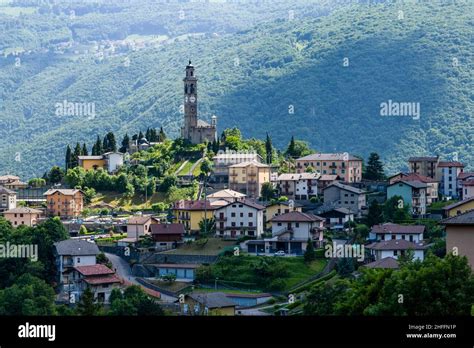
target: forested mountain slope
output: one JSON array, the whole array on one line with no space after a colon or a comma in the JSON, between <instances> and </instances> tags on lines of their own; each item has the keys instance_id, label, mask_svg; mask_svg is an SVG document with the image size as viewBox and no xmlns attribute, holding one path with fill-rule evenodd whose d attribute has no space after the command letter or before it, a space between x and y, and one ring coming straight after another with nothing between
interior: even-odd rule
<instances>
[{"instance_id":1,"label":"forested mountain slope","mask_svg":"<svg viewBox=\"0 0 474 348\"><path fill-rule=\"evenodd\" d=\"M199 78L199 109L201 117L208 120L212 114L217 114L219 130L237 125L246 137L264 137L268 131L277 147L285 147L291 136L308 141L318 151L345 151L365 156L372 151L379 151L391 172L402 168L410 155L439 154L449 158L457 151L460 160L474 164L473 25L473 6L468 1L450 5L435 1L425 4L390 4L341 6L329 15L318 17L322 12L303 15L297 11L288 17L283 10L274 19L257 21L246 29L192 37L100 59L94 56L42 52L21 56L21 67L15 66L15 56L0 59L0 90L2 102L0 106L0 172L9 171L28 176L39 175L53 164L62 164L66 143L85 142L91 145L97 134L113 131L119 136L149 127L163 126L168 135L177 136L181 124L182 78L187 60L192 58ZM380 116L380 104L389 101L419 103L421 117ZM55 106L63 100L95 104L95 117L55 115ZM14 159L19 152L21 163Z\"/></svg>"}]
</instances>

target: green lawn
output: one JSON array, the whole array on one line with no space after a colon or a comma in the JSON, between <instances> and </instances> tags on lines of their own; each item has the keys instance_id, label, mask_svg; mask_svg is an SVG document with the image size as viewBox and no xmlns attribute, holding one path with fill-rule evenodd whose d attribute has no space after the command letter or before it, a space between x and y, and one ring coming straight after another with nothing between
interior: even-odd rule
<instances>
[{"instance_id":1,"label":"green lawn","mask_svg":"<svg viewBox=\"0 0 474 348\"><path fill-rule=\"evenodd\" d=\"M192 167L196 161L188 161L178 174L178 176L190 175L189 174L189 173Z\"/></svg>"},{"instance_id":2,"label":"green lawn","mask_svg":"<svg viewBox=\"0 0 474 348\"><path fill-rule=\"evenodd\" d=\"M200 245L195 242L189 243L191 244L186 244L182 246L177 249L167 252L167 253L174 254L197 255L217 255L223 251L226 247L230 247L236 244L235 242L231 241L225 241L219 238L209 238L207 243L204 245Z\"/></svg>"},{"instance_id":3,"label":"green lawn","mask_svg":"<svg viewBox=\"0 0 474 348\"><path fill-rule=\"evenodd\" d=\"M144 195L137 194L130 199L124 197L122 193L112 192L101 192L92 199L91 205L92 207L102 202L109 204L113 206L122 208L126 210L135 209L140 209L151 208L152 204L165 201L165 196L162 192L157 192L150 197L147 197L147 201L145 205L145 199Z\"/></svg>"},{"instance_id":4,"label":"green lawn","mask_svg":"<svg viewBox=\"0 0 474 348\"><path fill-rule=\"evenodd\" d=\"M212 265L207 269L203 269L202 275L199 275L204 282L211 282L217 277L225 284L238 288L245 289L256 289L264 291L285 291L290 289L297 284L322 271L327 261L324 259L318 259L308 264L304 262L303 257L284 257L262 256L254 256L243 255L239 256L230 256L221 258L217 263Z\"/></svg>"},{"instance_id":5,"label":"green lawn","mask_svg":"<svg viewBox=\"0 0 474 348\"><path fill-rule=\"evenodd\" d=\"M170 291L176 293L180 292L186 289L187 288L192 286L192 284L188 282L180 282L178 281L170 282L157 279L147 279L147 281L161 288L161 289Z\"/></svg>"}]
</instances>

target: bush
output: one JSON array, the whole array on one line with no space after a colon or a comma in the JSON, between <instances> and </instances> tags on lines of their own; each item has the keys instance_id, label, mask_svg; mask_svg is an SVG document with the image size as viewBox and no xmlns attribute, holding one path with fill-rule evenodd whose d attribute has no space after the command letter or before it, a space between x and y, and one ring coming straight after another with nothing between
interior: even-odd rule
<instances>
[{"instance_id":1,"label":"bush","mask_svg":"<svg viewBox=\"0 0 474 348\"><path fill-rule=\"evenodd\" d=\"M280 279L274 279L267 288L271 291L279 291L283 290L286 286L286 282L282 279L278 278Z\"/></svg>"}]
</instances>

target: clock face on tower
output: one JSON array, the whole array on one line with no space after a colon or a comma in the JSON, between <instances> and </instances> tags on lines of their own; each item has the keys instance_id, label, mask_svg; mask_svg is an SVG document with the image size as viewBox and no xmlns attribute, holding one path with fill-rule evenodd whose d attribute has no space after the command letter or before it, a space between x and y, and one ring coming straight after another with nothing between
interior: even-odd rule
<instances>
[{"instance_id":1,"label":"clock face on tower","mask_svg":"<svg viewBox=\"0 0 474 348\"><path fill-rule=\"evenodd\" d=\"M189 99L189 100L191 103L195 103L196 99L194 96L191 96Z\"/></svg>"}]
</instances>

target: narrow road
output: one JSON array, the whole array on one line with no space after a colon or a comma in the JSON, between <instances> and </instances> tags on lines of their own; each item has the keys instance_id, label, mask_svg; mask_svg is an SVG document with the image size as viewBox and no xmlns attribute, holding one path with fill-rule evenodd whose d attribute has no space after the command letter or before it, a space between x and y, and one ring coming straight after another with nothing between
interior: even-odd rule
<instances>
[{"instance_id":1,"label":"narrow road","mask_svg":"<svg viewBox=\"0 0 474 348\"><path fill-rule=\"evenodd\" d=\"M117 275L121 278L134 285L137 285L144 289L149 289L137 281L135 276L133 275L130 267L126 260L117 255L108 253L104 253L106 257L110 260L115 270ZM161 301L166 302L174 302L177 298L161 293Z\"/></svg>"}]
</instances>

